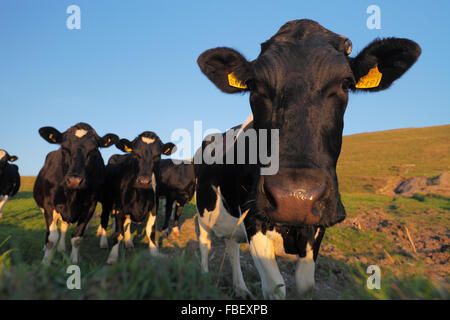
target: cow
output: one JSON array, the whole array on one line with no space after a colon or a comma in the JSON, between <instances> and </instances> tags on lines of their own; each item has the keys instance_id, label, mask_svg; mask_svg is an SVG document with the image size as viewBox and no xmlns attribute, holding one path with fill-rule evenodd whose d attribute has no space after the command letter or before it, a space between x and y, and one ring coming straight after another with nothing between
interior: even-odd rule
<instances>
[{"instance_id":1,"label":"cow","mask_svg":"<svg viewBox=\"0 0 450 320\"><path fill-rule=\"evenodd\" d=\"M312 20L303 19L286 22L269 40L261 44L261 51L255 60L249 61L238 51L223 46L202 52L197 61L200 69L217 88L228 94L249 92L252 115L240 131L245 133L251 126L254 130L261 148L261 130L276 131L278 135L277 149L278 169L275 174L261 174L268 165L261 162L234 165L220 164L196 164L197 183L196 190L196 204L198 212L199 244L203 271L208 271L208 253L211 247L211 234L225 238L227 252L232 265L233 285L236 295L246 296L250 294L243 278L239 260L239 242L248 242L250 252L261 279L261 287L265 298L286 298L285 282L279 270L275 257L279 255L298 260L295 275L296 288L299 295L310 298L313 292L315 264L325 229L345 220L346 215L339 192L336 166L341 149L345 112L350 92L375 92L387 89L413 65L421 54L421 47L412 40L401 38L375 39L354 57L350 57L352 43L347 37L334 33ZM272 149L270 138L263 146L268 150Z\"/></svg>"},{"instance_id":2,"label":"cow","mask_svg":"<svg viewBox=\"0 0 450 320\"><path fill-rule=\"evenodd\" d=\"M11 164L8 162L14 162L18 160L18 156L10 156L6 150L0 149L0 220L3 215L3 209L5 205L9 198L14 196L18 191L20 187L20 177L17 165Z\"/></svg>"},{"instance_id":3,"label":"cow","mask_svg":"<svg viewBox=\"0 0 450 320\"><path fill-rule=\"evenodd\" d=\"M161 176L161 182L158 188L158 199L163 199L163 214L165 218L162 228L163 233L168 235L169 233L168 227L170 218L173 217L174 220L172 230L177 237L179 234L179 228L178 221L181 215L184 205L192 199L194 195L196 182L194 165L191 161L187 162L182 160L163 159L160 164Z\"/></svg>"},{"instance_id":4,"label":"cow","mask_svg":"<svg viewBox=\"0 0 450 320\"><path fill-rule=\"evenodd\" d=\"M73 263L79 263L79 249L85 229L95 210L97 203L101 198L101 194L105 180L105 165L99 149L109 147L119 140L118 136L110 133L100 137L88 123L78 123L63 133L52 127L43 127L39 129L40 136L49 143L60 145L59 149L48 154L35 182L33 193L36 203L44 214L46 225L46 231L43 263L47 264L58 239L58 231L57 224L59 220L61 233L58 245L58 251L66 251L65 236L70 224L78 223L72 234L71 241L72 249L70 258Z\"/></svg>"},{"instance_id":5,"label":"cow","mask_svg":"<svg viewBox=\"0 0 450 320\"><path fill-rule=\"evenodd\" d=\"M155 239L155 225L158 206L156 199L156 189L161 180L160 173L160 159L162 154L169 155L175 151L175 145L170 142L163 144L155 132L145 131L139 135L132 141L123 138L116 144L117 148L127 153L123 155L114 155L109 159L106 169L106 181L102 203L103 207L101 217L101 223L97 234L101 236L100 241L100 248L108 248L106 232L110 214L113 213L115 217L115 230L113 236L113 245L107 260L107 264L115 264L118 259L120 243L123 239L126 248L134 248L130 232L131 222L140 224L147 219L147 223L145 228L151 256L157 255L158 251Z\"/></svg>"}]
</instances>

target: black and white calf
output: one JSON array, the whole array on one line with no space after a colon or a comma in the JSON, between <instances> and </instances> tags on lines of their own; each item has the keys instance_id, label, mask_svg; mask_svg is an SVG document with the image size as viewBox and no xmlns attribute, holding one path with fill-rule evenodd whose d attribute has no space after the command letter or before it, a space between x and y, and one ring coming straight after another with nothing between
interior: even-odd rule
<instances>
[{"instance_id":1,"label":"black and white calf","mask_svg":"<svg viewBox=\"0 0 450 320\"><path fill-rule=\"evenodd\" d=\"M233 266L233 281L236 293L244 295L248 292L239 265L239 242L248 241L251 254L262 281L262 289L265 297L272 298L286 297L285 283L276 263L275 255L281 255L298 260L295 276L298 294L309 296L313 289L315 261L325 229L345 219L345 209L341 202L336 172L336 165L341 149L344 115L350 91L361 91L372 92L387 89L413 65L421 53L420 46L411 40L397 38L377 39L364 48L356 57L350 57L351 41L346 37L327 30L316 22L309 20L294 20L283 25L275 35L261 45L261 52L255 60L248 61L234 49L222 47L208 50L200 55L198 63L203 73L222 91L228 93L249 92L253 121L247 122L256 130L257 146L270 151L274 143L262 140L260 130L278 130L278 154L279 171L274 175L261 175L264 161L251 165L199 165L197 171L197 207L199 214L199 238L203 270L208 271L208 252L211 246L211 232L227 240L227 250ZM236 229L239 218L245 214L244 222Z\"/></svg>"},{"instance_id":2,"label":"black and white calf","mask_svg":"<svg viewBox=\"0 0 450 320\"><path fill-rule=\"evenodd\" d=\"M3 214L3 209L7 201L16 194L20 187L20 176L18 170L18 166L8 162L14 162L18 159L17 156L11 156L4 150L0 148L0 220Z\"/></svg>"},{"instance_id":3,"label":"black and white calf","mask_svg":"<svg viewBox=\"0 0 450 320\"><path fill-rule=\"evenodd\" d=\"M179 230L178 221L181 215L184 205L192 199L195 191L195 171L193 163L175 163L170 159L161 160L160 168L161 170L161 182L158 186L158 198L163 200L163 213L165 217L164 223L162 229L165 234L169 233L168 227L170 218L173 217L173 226L172 230L175 235L179 236Z\"/></svg>"},{"instance_id":4,"label":"black and white calf","mask_svg":"<svg viewBox=\"0 0 450 320\"><path fill-rule=\"evenodd\" d=\"M44 257L43 262L47 262L59 236L57 226L58 220L60 223L61 235L59 239L58 249L65 252L65 237L69 224L78 223L71 237L72 248L71 261L76 264L79 260L79 249L85 229L95 210L97 203L100 199L105 177L105 164L98 148L107 148L118 141L118 137L114 134L108 134L100 138L94 129L86 123L79 123L62 133L52 127L44 127L39 130L41 137L50 143L60 145L59 149L48 154L43 167L40 171L34 186L34 199L44 214L47 228L45 240Z\"/></svg>"},{"instance_id":5,"label":"black and white calf","mask_svg":"<svg viewBox=\"0 0 450 320\"><path fill-rule=\"evenodd\" d=\"M106 263L113 264L118 261L119 247L123 239L125 243L125 247L130 248L134 247L130 233L131 222L141 223L147 218L146 231L150 253L155 256L158 252L155 240L155 225L158 206L156 199L156 189L161 180L160 175L160 154L169 155L176 149L172 143L163 144L160 139L155 133L146 131L141 134L131 142L126 139L121 139L115 146L128 154L122 155L114 155L110 158L106 169L107 173L104 195L102 201L103 209L101 219L101 224L98 230L98 235L101 235L100 247L108 248L106 233L110 214L113 213L115 217L115 230L113 238L113 246Z\"/></svg>"}]
</instances>

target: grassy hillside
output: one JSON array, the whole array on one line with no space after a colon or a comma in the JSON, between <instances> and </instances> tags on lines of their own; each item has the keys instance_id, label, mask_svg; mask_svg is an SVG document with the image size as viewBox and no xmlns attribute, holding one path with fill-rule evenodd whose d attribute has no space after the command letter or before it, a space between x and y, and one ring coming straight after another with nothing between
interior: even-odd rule
<instances>
[{"instance_id":1,"label":"grassy hillside","mask_svg":"<svg viewBox=\"0 0 450 320\"><path fill-rule=\"evenodd\" d=\"M432 194L409 197L379 195L374 192L392 178L420 175L432 176L450 168L450 125L428 128L396 130L356 135L345 137L338 170L343 201L347 211L347 219L340 224L328 229L325 235L317 263L314 299L448 299L450 264L450 198ZM40 265L45 232L44 220L32 197L33 177L23 177L20 193L5 206L4 217L0 222L0 298L85 299L228 299L233 298L230 267L227 261L221 268L224 257L224 241L215 240L210 257L210 274L206 275L200 271L199 254L195 228L196 211L193 203L186 206L181 219L181 235L163 238L158 231L157 236L163 257L151 258L147 253L147 246L142 226L132 226L135 250L125 250L122 246L120 262L114 267L105 265L109 250L100 249L95 234L100 218L94 217L87 230L81 249L82 290L71 291L66 288L66 267L71 264L65 254L56 253L49 269ZM257 298L261 298L260 280L248 250L248 245L242 244L241 264L248 287ZM294 279L295 264L279 260L280 269L285 279L289 298L296 298ZM378 265L382 271L381 290L367 290L365 269L370 265Z\"/></svg>"},{"instance_id":2,"label":"grassy hillside","mask_svg":"<svg viewBox=\"0 0 450 320\"><path fill-rule=\"evenodd\" d=\"M385 185L391 177L432 176L450 170L450 125L433 127L402 129L352 135L344 137L341 155L339 159L337 171L340 184L340 190L345 193L352 192L372 193Z\"/></svg>"}]
</instances>

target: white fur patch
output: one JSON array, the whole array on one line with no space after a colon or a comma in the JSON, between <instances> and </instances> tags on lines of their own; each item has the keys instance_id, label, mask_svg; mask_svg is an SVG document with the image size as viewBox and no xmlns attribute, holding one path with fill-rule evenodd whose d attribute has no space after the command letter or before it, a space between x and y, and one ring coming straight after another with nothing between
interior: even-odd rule
<instances>
[{"instance_id":1,"label":"white fur patch","mask_svg":"<svg viewBox=\"0 0 450 320\"><path fill-rule=\"evenodd\" d=\"M77 131L76 129L75 136L79 138L80 138L84 137L87 133L87 131L83 129L78 129Z\"/></svg>"},{"instance_id":2,"label":"white fur patch","mask_svg":"<svg viewBox=\"0 0 450 320\"><path fill-rule=\"evenodd\" d=\"M6 152L4 150L0 150L0 160L4 157L6 156Z\"/></svg>"},{"instance_id":3,"label":"white fur patch","mask_svg":"<svg viewBox=\"0 0 450 320\"><path fill-rule=\"evenodd\" d=\"M155 139L154 138L142 137L141 138L141 139L144 143L149 144L154 143L155 141Z\"/></svg>"}]
</instances>

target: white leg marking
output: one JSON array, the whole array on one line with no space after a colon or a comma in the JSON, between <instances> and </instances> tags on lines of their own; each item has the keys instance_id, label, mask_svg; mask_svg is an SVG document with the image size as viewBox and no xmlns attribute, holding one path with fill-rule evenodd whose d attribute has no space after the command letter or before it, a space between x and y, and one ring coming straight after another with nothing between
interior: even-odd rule
<instances>
[{"instance_id":1,"label":"white leg marking","mask_svg":"<svg viewBox=\"0 0 450 320\"><path fill-rule=\"evenodd\" d=\"M280 273L275 257L275 251L271 240L259 231L250 240L249 245L251 254L262 281L262 290L265 298L276 299L284 299L286 294L285 282Z\"/></svg>"},{"instance_id":2,"label":"white leg marking","mask_svg":"<svg viewBox=\"0 0 450 320\"><path fill-rule=\"evenodd\" d=\"M208 230L204 227L199 217L198 221L199 231L199 238L198 238L201 256L201 265L202 269L205 273L209 271L208 266L208 258L209 252L211 248L211 237Z\"/></svg>"},{"instance_id":3,"label":"white leg marking","mask_svg":"<svg viewBox=\"0 0 450 320\"><path fill-rule=\"evenodd\" d=\"M306 250L306 256L302 258L299 258L295 274L296 284L298 293L306 298L312 298L312 295L315 283L314 274L315 276L315 263L313 257L313 250L308 242Z\"/></svg>"},{"instance_id":4,"label":"white leg marking","mask_svg":"<svg viewBox=\"0 0 450 320\"><path fill-rule=\"evenodd\" d=\"M58 246L58 251L63 252L67 251L66 250L65 237L69 226L70 225L62 220L60 222L60 227L61 233Z\"/></svg>"},{"instance_id":5,"label":"white leg marking","mask_svg":"<svg viewBox=\"0 0 450 320\"><path fill-rule=\"evenodd\" d=\"M227 239L225 241L226 249L232 268L233 281L233 285L236 295L242 297L250 296L250 293L245 283L242 272L240 262L240 249L239 245L236 241Z\"/></svg>"},{"instance_id":6,"label":"white leg marking","mask_svg":"<svg viewBox=\"0 0 450 320\"><path fill-rule=\"evenodd\" d=\"M70 258L71 258L72 263L76 264L79 260L79 248L81 244L82 238L83 237L75 237L71 239L72 250Z\"/></svg>"},{"instance_id":7,"label":"white leg marking","mask_svg":"<svg viewBox=\"0 0 450 320\"><path fill-rule=\"evenodd\" d=\"M44 257L42 262L45 263L47 262L53 250L53 249L57 242L59 237L58 229L57 224L58 220L62 217L55 211L53 211L53 215L52 222L49 227L49 232L48 241L44 248Z\"/></svg>"},{"instance_id":8,"label":"white leg marking","mask_svg":"<svg viewBox=\"0 0 450 320\"><path fill-rule=\"evenodd\" d=\"M9 196L7 195L3 195L5 196L0 196L1 197L0 206L0 219L2 218L3 214L3 209L5 205L8 200Z\"/></svg>"},{"instance_id":9,"label":"white leg marking","mask_svg":"<svg viewBox=\"0 0 450 320\"><path fill-rule=\"evenodd\" d=\"M111 264L110 265L117 263L119 255L119 250L120 244L122 240L122 235L119 235L117 239L118 241L112 248L107 260L107 264Z\"/></svg>"},{"instance_id":10,"label":"white leg marking","mask_svg":"<svg viewBox=\"0 0 450 320\"><path fill-rule=\"evenodd\" d=\"M152 228L156 221L156 214L154 217L150 212L146 227L146 235L149 242L149 250L151 255L154 256L158 255L158 249L151 239L152 232Z\"/></svg>"},{"instance_id":11,"label":"white leg marking","mask_svg":"<svg viewBox=\"0 0 450 320\"><path fill-rule=\"evenodd\" d=\"M100 226L99 230L100 228L100 248L107 249L109 247L107 237L107 233L105 229L104 229Z\"/></svg>"},{"instance_id":12,"label":"white leg marking","mask_svg":"<svg viewBox=\"0 0 450 320\"><path fill-rule=\"evenodd\" d=\"M125 247L128 248L134 248L134 245L131 236L131 220L130 215L126 215L126 217L124 223L124 239Z\"/></svg>"}]
</instances>

